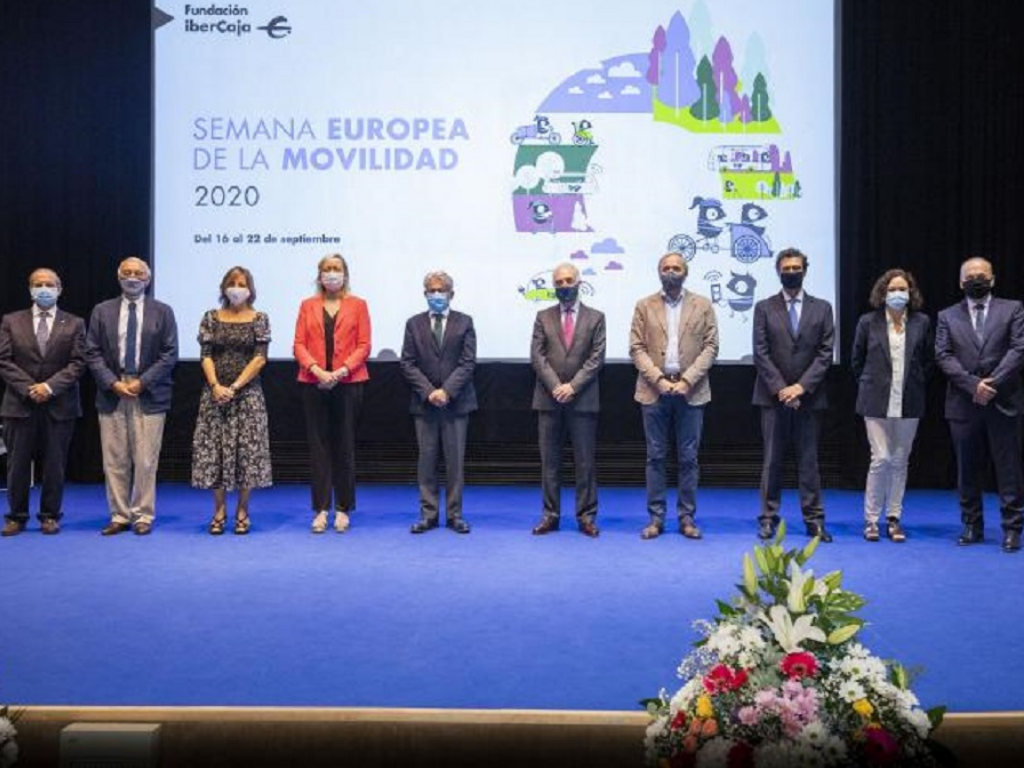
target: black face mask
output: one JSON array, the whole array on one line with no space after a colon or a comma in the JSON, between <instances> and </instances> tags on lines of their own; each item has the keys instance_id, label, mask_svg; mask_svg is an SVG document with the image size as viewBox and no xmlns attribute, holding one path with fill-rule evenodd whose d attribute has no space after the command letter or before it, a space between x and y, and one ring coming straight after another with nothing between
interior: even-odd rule
<instances>
[{"instance_id":1,"label":"black face mask","mask_svg":"<svg viewBox=\"0 0 1024 768\"><path fill-rule=\"evenodd\" d=\"M660 273L661 284L664 290L668 293L673 293L680 290L685 280L685 276L681 273L670 272Z\"/></svg>"},{"instance_id":2,"label":"black face mask","mask_svg":"<svg viewBox=\"0 0 1024 768\"><path fill-rule=\"evenodd\" d=\"M963 290L967 297L973 300L980 300L985 298L991 292L992 286L992 281L988 278L981 276L977 276L966 279L963 285Z\"/></svg>"},{"instance_id":3,"label":"black face mask","mask_svg":"<svg viewBox=\"0 0 1024 768\"><path fill-rule=\"evenodd\" d=\"M575 303L579 292L579 285L557 287L555 290L556 296L560 302L566 304Z\"/></svg>"},{"instance_id":4,"label":"black face mask","mask_svg":"<svg viewBox=\"0 0 1024 768\"><path fill-rule=\"evenodd\" d=\"M802 270L801 272L784 272L780 274L780 280L782 285L786 288L792 290L796 290L801 289L805 274Z\"/></svg>"}]
</instances>

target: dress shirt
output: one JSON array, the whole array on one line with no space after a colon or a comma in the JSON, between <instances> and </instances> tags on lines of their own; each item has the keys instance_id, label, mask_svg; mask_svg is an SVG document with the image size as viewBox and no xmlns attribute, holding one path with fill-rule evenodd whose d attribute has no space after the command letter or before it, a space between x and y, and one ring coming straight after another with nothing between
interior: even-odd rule
<instances>
[{"instance_id":1,"label":"dress shirt","mask_svg":"<svg viewBox=\"0 0 1024 768\"><path fill-rule=\"evenodd\" d=\"M671 375L679 374L681 370L679 359L679 326L683 301L682 290L676 299L672 300L663 290L661 293L665 306L667 325L667 347L665 353L664 373Z\"/></svg>"},{"instance_id":2,"label":"dress shirt","mask_svg":"<svg viewBox=\"0 0 1024 768\"><path fill-rule=\"evenodd\" d=\"M901 418L903 407L903 394L905 374L906 340L906 331L908 315L904 313L902 326L898 331L889 312L885 311L886 318L892 375L891 380L889 398L886 416L890 418Z\"/></svg>"}]
</instances>

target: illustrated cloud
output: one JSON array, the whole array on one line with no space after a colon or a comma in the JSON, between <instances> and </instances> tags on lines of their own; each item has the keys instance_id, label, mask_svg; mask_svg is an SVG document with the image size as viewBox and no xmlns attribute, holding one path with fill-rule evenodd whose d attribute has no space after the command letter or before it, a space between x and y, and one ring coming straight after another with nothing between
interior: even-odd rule
<instances>
[{"instance_id":1,"label":"illustrated cloud","mask_svg":"<svg viewBox=\"0 0 1024 768\"><path fill-rule=\"evenodd\" d=\"M620 94L623 95L637 95L641 94L641 90L635 86L631 85L627 85L621 89Z\"/></svg>"},{"instance_id":2,"label":"illustrated cloud","mask_svg":"<svg viewBox=\"0 0 1024 768\"><path fill-rule=\"evenodd\" d=\"M599 73L594 73L596 74L591 75L586 78L586 83L591 84L605 84L606 82L605 78Z\"/></svg>"},{"instance_id":3,"label":"illustrated cloud","mask_svg":"<svg viewBox=\"0 0 1024 768\"><path fill-rule=\"evenodd\" d=\"M597 98L599 99L608 100L615 98L612 93L606 90L600 93Z\"/></svg>"},{"instance_id":4,"label":"illustrated cloud","mask_svg":"<svg viewBox=\"0 0 1024 768\"><path fill-rule=\"evenodd\" d=\"M591 248L591 252L596 254L600 253L605 254L614 254L625 253L624 249L620 246L614 238L609 237L595 243Z\"/></svg>"},{"instance_id":5,"label":"illustrated cloud","mask_svg":"<svg viewBox=\"0 0 1024 768\"><path fill-rule=\"evenodd\" d=\"M624 61L618 65L611 67L608 71L608 76L612 78L640 78L641 74L631 61Z\"/></svg>"},{"instance_id":6,"label":"illustrated cloud","mask_svg":"<svg viewBox=\"0 0 1024 768\"><path fill-rule=\"evenodd\" d=\"M575 95L583 94L584 92L582 88L578 86L573 86L568 89L567 93Z\"/></svg>"},{"instance_id":7,"label":"illustrated cloud","mask_svg":"<svg viewBox=\"0 0 1024 768\"><path fill-rule=\"evenodd\" d=\"M611 259L605 266L604 269L607 271L620 271L624 269L624 266L620 263Z\"/></svg>"}]
</instances>

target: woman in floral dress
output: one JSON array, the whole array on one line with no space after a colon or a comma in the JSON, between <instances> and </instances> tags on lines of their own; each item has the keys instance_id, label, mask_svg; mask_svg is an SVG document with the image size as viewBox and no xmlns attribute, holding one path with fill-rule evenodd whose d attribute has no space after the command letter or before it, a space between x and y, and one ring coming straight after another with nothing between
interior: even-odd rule
<instances>
[{"instance_id":1,"label":"woman in floral dress","mask_svg":"<svg viewBox=\"0 0 1024 768\"><path fill-rule=\"evenodd\" d=\"M268 346L271 338L269 318L265 313L254 310L256 291L252 275L245 267L235 266L226 273L220 284L220 309L207 311L201 321L198 338L201 350L201 365L208 387L203 390L193 440L192 486L214 490L214 514L208 529L211 535L223 534L227 520L227 491L238 490L234 529L235 534L247 534L250 528L249 501L251 489L269 487L272 483L267 412L259 375L266 362Z\"/></svg>"}]
</instances>

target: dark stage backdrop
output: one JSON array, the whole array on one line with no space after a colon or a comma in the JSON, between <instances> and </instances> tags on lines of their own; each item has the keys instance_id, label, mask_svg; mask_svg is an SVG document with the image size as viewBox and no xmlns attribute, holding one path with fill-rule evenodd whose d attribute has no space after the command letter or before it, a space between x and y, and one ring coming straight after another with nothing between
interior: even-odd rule
<instances>
[{"instance_id":1,"label":"dark stage backdrop","mask_svg":"<svg viewBox=\"0 0 1024 768\"><path fill-rule=\"evenodd\" d=\"M958 298L957 267L967 254L993 258L999 295L1019 297L1024 278L1019 258L1024 246L1014 190L1024 176L1024 52L1013 24L1018 4L1011 0L972 3L949 0L847 0L841 3L841 93L840 286L841 360L828 380L831 400L822 456L825 481L831 487L861 487L868 457L862 424L853 414L854 391L847 364L852 332L873 280L889 266L902 265L917 274L931 313ZM34 266L52 266L64 276L63 308L86 316L95 303L116 293L115 266L125 254L148 254L150 190L150 7L144 0L34 1L3 0L0 34L0 311L27 306L25 279ZM475 484L538 481L535 419L528 409L533 377L527 363L479 365L477 379L482 408L471 422L467 476ZM750 367L720 366L712 371L713 404L709 405L702 458L703 484L756 486L760 467L759 425L749 401L754 375ZM412 428L406 413L407 394L394 363L373 364L360 433L359 474L361 481L412 482L415 470ZM598 477L606 484L642 484L644 471L642 427L632 396L634 373L630 365L610 365L603 374ZM305 480L305 443L291 364L271 363L265 371L277 481ZM174 480L188 479L191 429L202 378L196 362L178 367L174 409L167 427L161 477ZM941 409L943 382L936 377L912 462L911 485L950 487L952 456ZM78 425L69 477L86 483L100 480L99 442L90 379L86 382L87 415ZM290 345L290 318L276 318L277 345ZM193 333L200 318L180 317L181 333Z\"/></svg>"}]
</instances>

